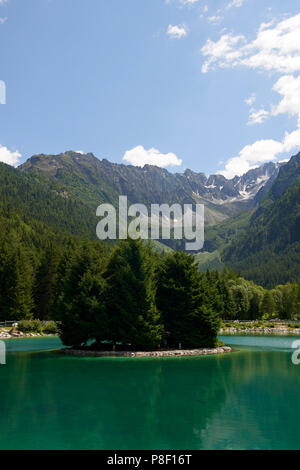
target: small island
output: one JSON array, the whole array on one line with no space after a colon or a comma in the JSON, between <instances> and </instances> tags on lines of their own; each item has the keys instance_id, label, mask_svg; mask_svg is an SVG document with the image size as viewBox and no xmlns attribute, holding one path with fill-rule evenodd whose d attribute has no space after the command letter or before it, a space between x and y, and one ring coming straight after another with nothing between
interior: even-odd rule
<instances>
[{"instance_id":1,"label":"small island","mask_svg":"<svg viewBox=\"0 0 300 470\"><path fill-rule=\"evenodd\" d=\"M221 313L224 309L223 294L219 283L212 272L211 278L201 275L195 262L195 258L185 252L175 252L160 255L149 245L140 240L127 239L115 247L109 258L102 257L92 248L82 251L66 271L63 292L58 303L61 325L61 340L66 347L61 352L70 355L96 357L159 357L188 356L218 354L230 352L231 348L225 346L217 337L221 324Z\"/></svg>"}]
</instances>

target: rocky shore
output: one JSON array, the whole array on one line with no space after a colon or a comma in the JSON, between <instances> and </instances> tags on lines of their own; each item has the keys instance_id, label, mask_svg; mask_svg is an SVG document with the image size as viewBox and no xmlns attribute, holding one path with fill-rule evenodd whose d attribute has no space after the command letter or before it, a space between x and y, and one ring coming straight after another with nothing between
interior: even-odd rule
<instances>
[{"instance_id":1,"label":"rocky shore","mask_svg":"<svg viewBox=\"0 0 300 470\"><path fill-rule=\"evenodd\" d=\"M165 357L192 356L207 355L227 353L231 352L233 349L227 346L223 346L212 349L204 349L176 350L169 350L147 351L100 351L84 350L72 349L66 348L61 350L61 353L67 355L83 357Z\"/></svg>"},{"instance_id":2,"label":"rocky shore","mask_svg":"<svg viewBox=\"0 0 300 470\"><path fill-rule=\"evenodd\" d=\"M7 339L13 339L31 337L42 337L57 336L59 335L50 334L30 333L26 333L18 332L12 333L5 331L0 331L0 340Z\"/></svg>"},{"instance_id":3,"label":"rocky shore","mask_svg":"<svg viewBox=\"0 0 300 470\"><path fill-rule=\"evenodd\" d=\"M220 335L229 334L260 334L284 336L287 335L300 335L300 329L292 328L277 327L277 328L260 327L246 328L237 328L231 327L229 328L225 328L221 329L219 333Z\"/></svg>"}]
</instances>

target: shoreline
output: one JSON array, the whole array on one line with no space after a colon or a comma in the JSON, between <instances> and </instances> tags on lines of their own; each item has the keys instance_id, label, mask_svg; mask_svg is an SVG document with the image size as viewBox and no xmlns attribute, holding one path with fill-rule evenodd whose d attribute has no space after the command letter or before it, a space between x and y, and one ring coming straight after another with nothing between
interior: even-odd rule
<instances>
[{"instance_id":1,"label":"shoreline","mask_svg":"<svg viewBox=\"0 0 300 470\"><path fill-rule=\"evenodd\" d=\"M60 350L61 353L66 355L82 357L149 357L176 357L197 356L217 354L222 354L232 352L232 348L228 346L221 346L223 347L212 348L210 349L208 348L180 350L169 350L147 351L100 351L82 350L65 348Z\"/></svg>"},{"instance_id":2,"label":"shoreline","mask_svg":"<svg viewBox=\"0 0 300 470\"><path fill-rule=\"evenodd\" d=\"M300 329L284 328L267 328L262 327L252 328L238 328L230 327L232 328L228 328L220 329L218 335L225 335L230 334L234 335L239 334L260 334L267 335L284 336L293 335L295 336L300 335Z\"/></svg>"},{"instance_id":3,"label":"shoreline","mask_svg":"<svg viewBox=\"0 0 300 470\"><path fill-rule=\"evenodd\" d=\"M37 339L53 337L59 337L59 335L57 334L24 334L22 335L15 335L17 336L9 335L0 335L0 340L12 340L31 339Z\"/></svg>"}]
</instances>

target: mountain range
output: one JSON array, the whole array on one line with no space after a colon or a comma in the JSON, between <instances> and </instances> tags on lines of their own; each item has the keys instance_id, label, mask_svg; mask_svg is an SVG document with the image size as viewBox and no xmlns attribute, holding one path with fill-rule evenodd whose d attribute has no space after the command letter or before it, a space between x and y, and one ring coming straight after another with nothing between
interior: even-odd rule
<instances>
[{"instance_id":1,"label":"mountain range","mask_svg":"<svg viewBox=\"0 0 300 470\"><path fill-rule=\"evenodd\" d=\"M286 163L268 163L232 179L227 179L221 175L208 176L188 169L183 173L171 173L165 169L147 165L142 168L128 165L112 163L105 159L100 160L91 153L85 154L69 151L58 155L34 155L17 169L0 163L0 202L1 238L13 233L27 245L34 245L37 249L51 238L59 240L68 236L95 238L95 229L97 222L96 209L99 204L106 202L116 205L120 195L127 195L129 203L141 203L149 206L154 203L181 204L204 203L206 226L204 252L196 254L200 269L228 267L240 272L247 278L266 286L271 286L300 278L300 153ZM183 248L178 242L160 240L173 248ZM161 250L165 245L157 243Z\"/></svg>"},{"instance_id":2,"label":"mountain range","mask_svg":"<svg viewBox=\"0 0 300 470\"><path fill-rule=\"evenodd\" d=\"M28 159L19 169L27 174L36 175L53 182L54 180L61 188L61 194L65 197L74 197L87 204L94 209L101 203L106 202L117 205L119 195L127 195L129 203L141 203L149 206L153 203L182 204L205 203L205 218L207 225L213 225L243 211L253 208L261 198L264 188L272 183L278 174L280 164L268 163L230 180L221 175L212 175L208 177L203 173L197 173L188 169L183 173L171 173L165 169L154 166L146 165L142 168L128 165L112 163L105 159L100 160L91 153L85 155L70 151L57 155L36 155Z\"/></svg>"}]
</instances>

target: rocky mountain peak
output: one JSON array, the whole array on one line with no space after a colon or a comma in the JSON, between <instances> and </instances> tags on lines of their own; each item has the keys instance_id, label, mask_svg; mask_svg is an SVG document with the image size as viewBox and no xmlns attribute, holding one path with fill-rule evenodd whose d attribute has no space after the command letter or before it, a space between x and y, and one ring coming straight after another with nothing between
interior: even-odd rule
<instances>
[{"instance_id":1,"label":"rocky mountain peak","mask_svg":"<svg viewBox=\"0 0 300 470\"><path fill-rule=\"evenodd\" d=\"M157 203L179 204L202 203L206 204L207 211L212 211L211 221L221 220L232 214L255 205L258 200L263 196L265 189L271 185L278 173L280 165L273 163L268 163L249 171L243 175L228 179L219 174L207 176L202 172L198 173L188 169L181 173L171 173L165 169L150 165L139 167L123 164L113 163L106 159L100 160L92 153L82 154L80 152L68 151L57 155L35 155L18 168L22 171L37 173L50 178L55 178L77 196L82 193L82 198L89 198L93 205L103 201L116 203L120 194L126 194L131 203L142 203L146 204Z\"/></svg>"}]
</instances>

